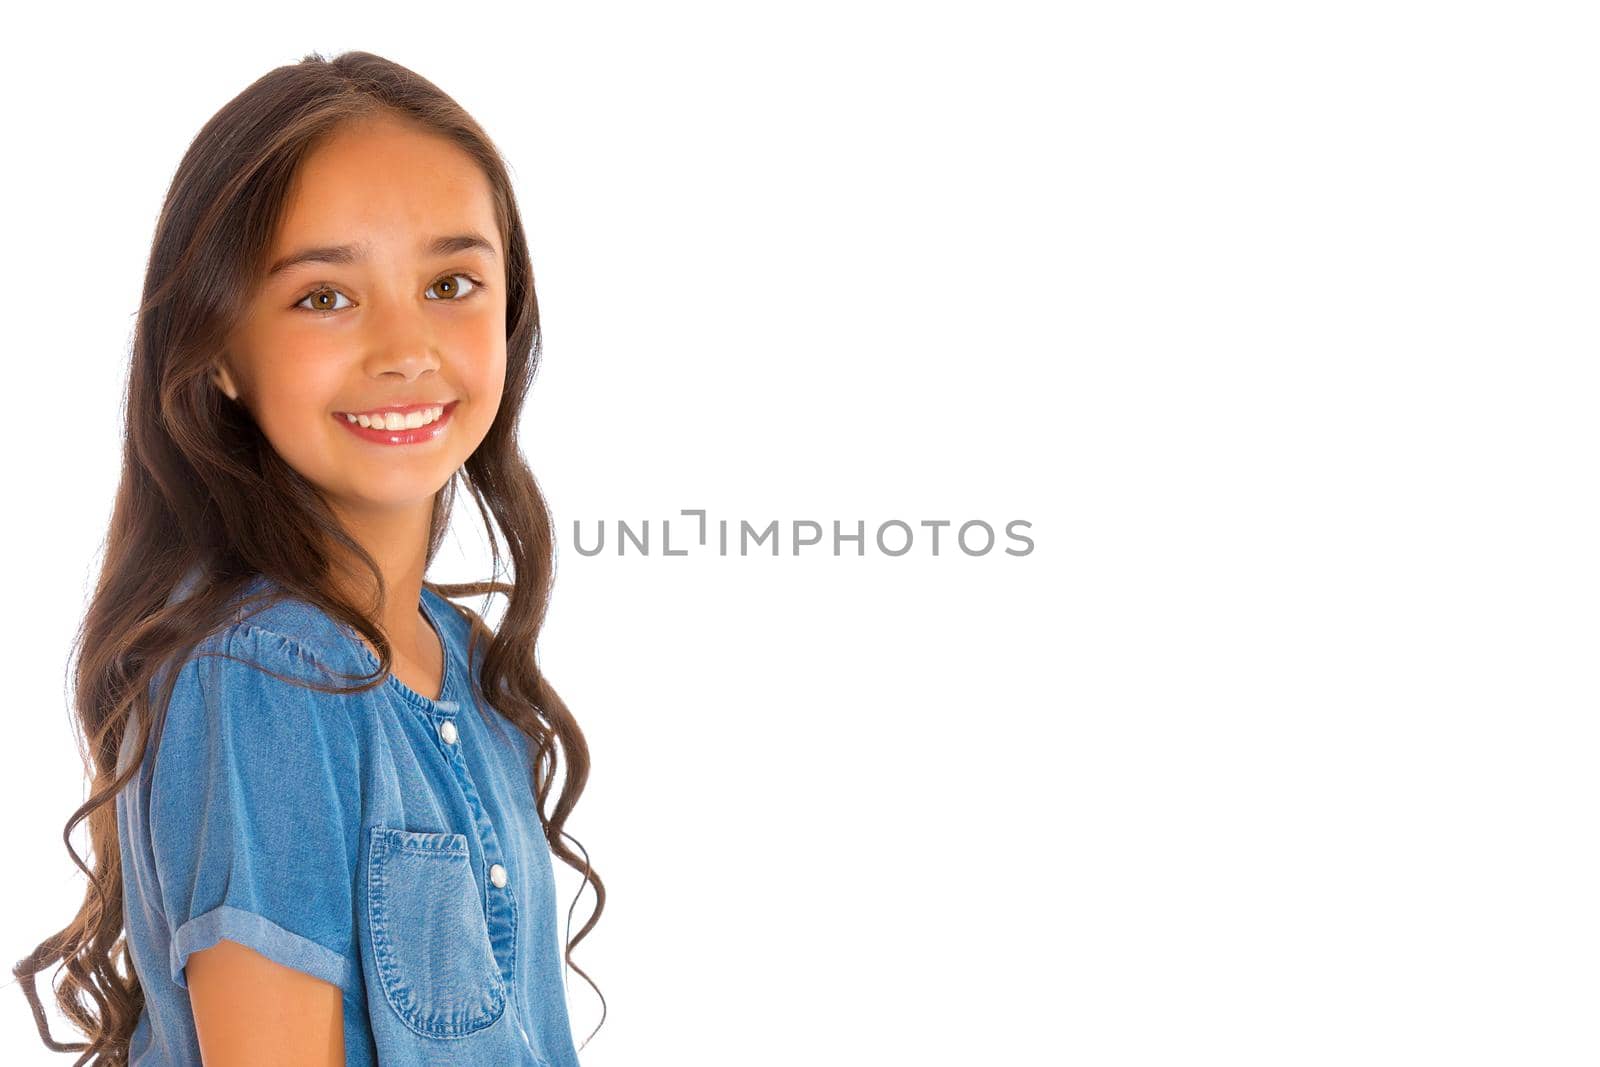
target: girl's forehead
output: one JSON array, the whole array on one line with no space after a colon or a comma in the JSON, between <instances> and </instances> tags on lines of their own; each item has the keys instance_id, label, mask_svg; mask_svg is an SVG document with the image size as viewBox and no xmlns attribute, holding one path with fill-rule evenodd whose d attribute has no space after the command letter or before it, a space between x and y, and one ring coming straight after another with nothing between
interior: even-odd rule
<instances>
[{"instance_id":1,"label":"girl's forehead","mask_svg":"<svg viewBox=\"0 0 1600 1067\"><path fill-rule=\"evenodd\" d=\"M370 248L382 246L389 252L428 251L439 237L475 233L485 238L497 258L501 254L493 191L487 176L469 155L444 139L403 130L370 137L352 133L347 140L330 142L303 161L288 192L269 262L276 262L303 247L358 244Z\"/></svg>"},{"instance_id":2,"label":"girl's forehead","mask_svg":"<svg viewBox=\"0 0 1600 1067\"><path fill-rule=\"evenodd\" d=\"M287 208L296 213L313 215L334 205L346 213L366 205L392 215L394 208L420 199L431 215L437 204L492 203L492 191L487 177L469 155L451 144L422 146L390 145L381 149L343 151L334 146L301 162L290 185Z\"/></svg>"}]
</instances>

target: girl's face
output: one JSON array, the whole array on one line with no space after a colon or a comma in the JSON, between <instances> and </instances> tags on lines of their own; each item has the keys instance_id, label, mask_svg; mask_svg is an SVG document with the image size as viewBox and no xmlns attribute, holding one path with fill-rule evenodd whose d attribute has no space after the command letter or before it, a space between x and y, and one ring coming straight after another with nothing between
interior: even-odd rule
<instances>
[{"instance_id":1,"label":"girl's face","mask_svg":"<svg viewBox=\"0 0 1600 1067\"><path fill-rule=\"evenodd\" d=\"M499 409L506 367L506 268L488 181L468 154L440 137L385 116L342 129L303 160L268 259L269 268L232 336L213 380L247 409L281 458L331 497L338 510L371 516L431 508L432 499L483 440ZM348 416L399 404L451 405L442 424L408 431L383 424L378 434L353 432ZM420 439L400 445L372 438L408 432Z\"/></svg>"}]
</instances>

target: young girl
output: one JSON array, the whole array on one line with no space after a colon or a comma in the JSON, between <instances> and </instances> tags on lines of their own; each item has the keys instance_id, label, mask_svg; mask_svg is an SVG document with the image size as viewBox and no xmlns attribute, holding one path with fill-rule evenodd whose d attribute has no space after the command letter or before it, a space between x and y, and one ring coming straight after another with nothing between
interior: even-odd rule
<instances>
[{"instance_id":1,"label":"young girl","mask_svg":"<svg viewBox=\"0 0 1600 1067\"><path fill-rule=\"evenodd\" d=\"M596 894L594 913L564 949L567 963L604 908L604 884L562 838L590 767L583 733L537 666L534 648L551 587L553 531L543 498L516 445L520 410L539 360L539 318L526 239L504 165L485 133L452 99L415 73L367 52L282 66L255 82L208 121L181 161L157 224L128 380L126 454L100 578L75 646L76 704L95 788L65 830L88 818L95 860L78 917L14 968L51 1050L86 1050L74 1064L440 1064L576 1066L563 981L551 853L581 872ZM517 581L438 586L424 577L447 528L458 478L505 534ZM32 977L58 959L69 973L55 993L61 1009L91 1040L67 1045L52 1039ZM498 632L452 598L496 592L509 598ZM558 758L566 776L549 812ZM503 561L490 525L495 574Z\"/></svg>"}]
</instances>

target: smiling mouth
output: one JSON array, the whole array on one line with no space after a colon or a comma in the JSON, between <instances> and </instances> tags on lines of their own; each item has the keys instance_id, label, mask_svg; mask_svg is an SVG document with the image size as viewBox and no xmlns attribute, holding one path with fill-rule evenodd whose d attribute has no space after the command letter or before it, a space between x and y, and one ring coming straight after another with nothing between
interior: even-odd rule
<instances>
[{"instance_id":1,"label":"smiling mouth","mask_svg":"<svg viewBox=\"0 0 1600 1067\"><path fill-rule=\"evenodd\" d=\"M419 404L397 405L358 413L346 412L333 412L332 417L347 429L366 440L382 444L413 444L434 439L443 433L459 401L454 400L441 404Z\"/></svg>"},{"instance_id":2,"label":"smiling mouth","mask_svg":"<svg viewBox=\"0 0 1600 1067\"><path fill-rule=\"evenodd\" d=\"M335 416L360 425L378 429L408 429L427 424L442 416L446 408L453 407L456 401L439 402L420 402L388 405L377 408L346 412L334 412Z\"/></svg>"}]
</instances>

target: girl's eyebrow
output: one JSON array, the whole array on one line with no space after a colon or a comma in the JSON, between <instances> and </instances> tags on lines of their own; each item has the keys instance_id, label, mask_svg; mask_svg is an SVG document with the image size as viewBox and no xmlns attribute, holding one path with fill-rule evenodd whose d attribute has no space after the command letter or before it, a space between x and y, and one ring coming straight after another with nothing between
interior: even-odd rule
<instances>
[{"instance_id":1,"label":"girl's eyebrow","mask_svg":"<svg viewBox=\"0 0 1600 1067\"><path fill-rule=\"evenodd\" d=\"M315 262L347 265L363 261L370 250L369 244L347 244L306 248L282 257L268 269L267 275L271 276L303 263ZM483 252L492 259L496 256L494 245L475 231L457 234L437 237L423 243L421 250L424 255L443 256L470 250Z\"/></svg>"}]
</instances>

